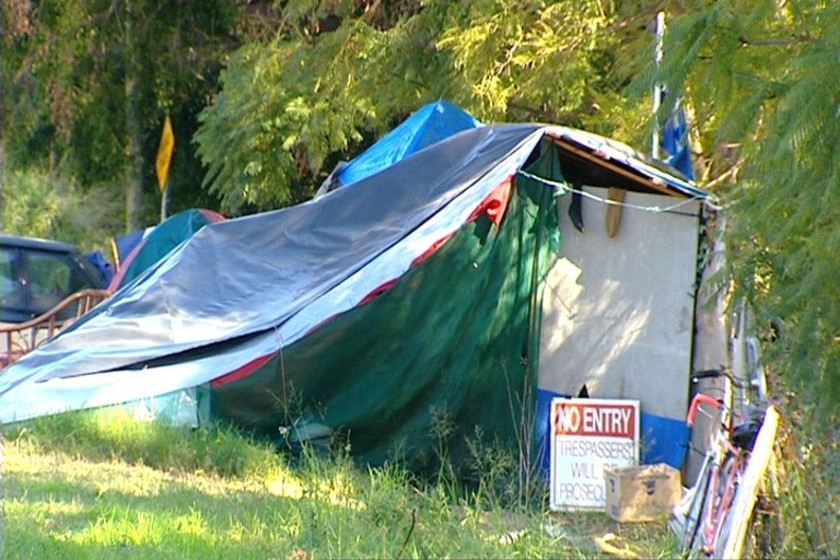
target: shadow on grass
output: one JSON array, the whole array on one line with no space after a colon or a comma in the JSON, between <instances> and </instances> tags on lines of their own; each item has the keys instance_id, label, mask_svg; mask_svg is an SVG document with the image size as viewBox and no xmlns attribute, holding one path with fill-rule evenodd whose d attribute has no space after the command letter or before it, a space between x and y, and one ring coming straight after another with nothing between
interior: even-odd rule
<instances>
[{"instance_id":1,"label":"shadow on grass","mask_svg":"<svg viewBox=\"0 0 840 560\"><path fill-rule=\"evenodd\" d=\"M109 489L96 481L96 472L87 472L86 476L68 481L59 473L22 474L10 472L6 478L4 538L6 558L201 558L285 558L293 549L296 528L289 526L288 522L300 505L298 500L253 490L179 488L176 481L159 478L149 481L148 495L140 488L134 491Z\"/></svg>"}]
</instances>

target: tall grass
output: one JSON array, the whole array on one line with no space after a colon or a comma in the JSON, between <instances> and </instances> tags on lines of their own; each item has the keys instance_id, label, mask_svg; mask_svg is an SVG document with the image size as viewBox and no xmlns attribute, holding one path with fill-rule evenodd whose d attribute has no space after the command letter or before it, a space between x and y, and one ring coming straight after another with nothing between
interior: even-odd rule
<instances>
[{"instance_id":1,"label":"tall grass","mask_svg":"<svg viewBox=\"0 0 840 560\"><path fill-rule=\"evenodd\" d=\"M38 418L7 430L6 442L28 450L36 450L41 453L57 453L98 462L118 460L129 464L144 465L152 468L185 473L198 471L226 477L266 477L285 467L283 456L278 454L268 444L249 439L232 427L219 424L206 429L197 430L162 423L135 421L129 412L119 407L114 407Z\"/></svg>"},{"instance_id":2,"label":"tall grass","mask_svg":"<svg viewBox=\"0 0 840 560\"><path fill-rule=\"evenodd\" d=\"M836 423L829 422L808 405L788 403L777 443L772 480L775 492L767 518L769 525L771 556L778 557L840 558L840 494L837 489L840 484L840 429Z\"/></svg>"},{"instance_id":3,"label":"tall grass","mask_svg":"<svg viewBox=\"0 0 840 560\"><path fill-rule=\"evenodd\" d=\"M516 482L516 452L505 458L501 449L476 449L477 483L466 488L453 477L443 476L438 481L422 480L396 463L375 469L356 464L344 447L328 455L306 448L294 458L223 425L189 431L154 423L139 423L115 410L68 413L4 428L6 461L4 538L6 558L292 558L299 560L322 558L558 558L595 558L609 552L629 557L668 558L677 550L664 522L644 525L617 525L602 513L553 513L540 506L525 506L512 497Z\"/></svg>"}]
</instances>

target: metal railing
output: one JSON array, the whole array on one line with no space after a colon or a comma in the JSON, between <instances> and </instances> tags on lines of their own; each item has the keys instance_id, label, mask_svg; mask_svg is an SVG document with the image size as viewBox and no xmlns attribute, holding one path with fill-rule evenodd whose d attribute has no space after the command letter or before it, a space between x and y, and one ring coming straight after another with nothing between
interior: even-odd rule
<instances>
[{"instance_id":1,"label":"metal railing","mask_svg":"<svg viewBox=\"0 0 840 560\"><path fill-rule=\"evenodd\" d=\"M49 310L40 315L21 323L7 324L0 324L0 368L4 368L12 364L44 343L55 336L60 330L68 326L110 296L110 292L102 289L84 289L68 296Z\"/></svg>"}]
</instances>

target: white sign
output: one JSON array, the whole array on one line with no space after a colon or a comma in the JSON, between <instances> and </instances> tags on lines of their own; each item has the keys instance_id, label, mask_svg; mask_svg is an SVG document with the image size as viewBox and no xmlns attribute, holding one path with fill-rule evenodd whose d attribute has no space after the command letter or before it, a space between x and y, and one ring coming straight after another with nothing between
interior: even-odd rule
<instances>
[{"instance_id":1,"label":"white sign","mask_svg":"<svg viewBox=\"0 0 840 560\"><path fill-rule=\"evenodd\" d=\"M604 476L604 467L637 466L639 454L639 400L629 400L577 398L556 398L552 400L550 423L551 427L550 509L555 510L602 509L606 507Z\"/></svg>"}]
</instances>

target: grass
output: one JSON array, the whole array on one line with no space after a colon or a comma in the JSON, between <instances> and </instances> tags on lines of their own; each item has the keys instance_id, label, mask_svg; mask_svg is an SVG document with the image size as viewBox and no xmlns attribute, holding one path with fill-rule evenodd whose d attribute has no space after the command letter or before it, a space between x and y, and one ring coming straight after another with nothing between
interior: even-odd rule
<instances>
[{"instance_id":1,"label":"grass","mask_svg":"<svg viewBox=\"0 0 840 560\"><path fill-rule=\"evenodd\" d=\"M772 556L786 558L840 558L840 493L837 489L840 481L840 424L798 403L789 403L786 409L795 411L784 416L776 446L775 461L772 465L775 499L768 519L775 522L770 524L770 534L777 537L777 546Z\"/></svg>"},{"instance_id":2,"label":"grass","mask_svg":"<svg viewBox=\"0 0 840 560\"><path fill-rule=\"evenodd\" d=\"M296 460L223 426L192 431L151 423L138 423L113 411L86 411L45 418L5 429L3 556L10 559L165 558L209 560L215 558L270 558L304 560L323 558L578 558L615 557L672 558L677 550L664 522L618 525L601 512L573 513L550 512L541 507L510 504L487 491L469 492L453 483L425 484L395 465L371 470L354 464L344 453L329 457L305 453Z\"/></svg>"}]
</instances>

